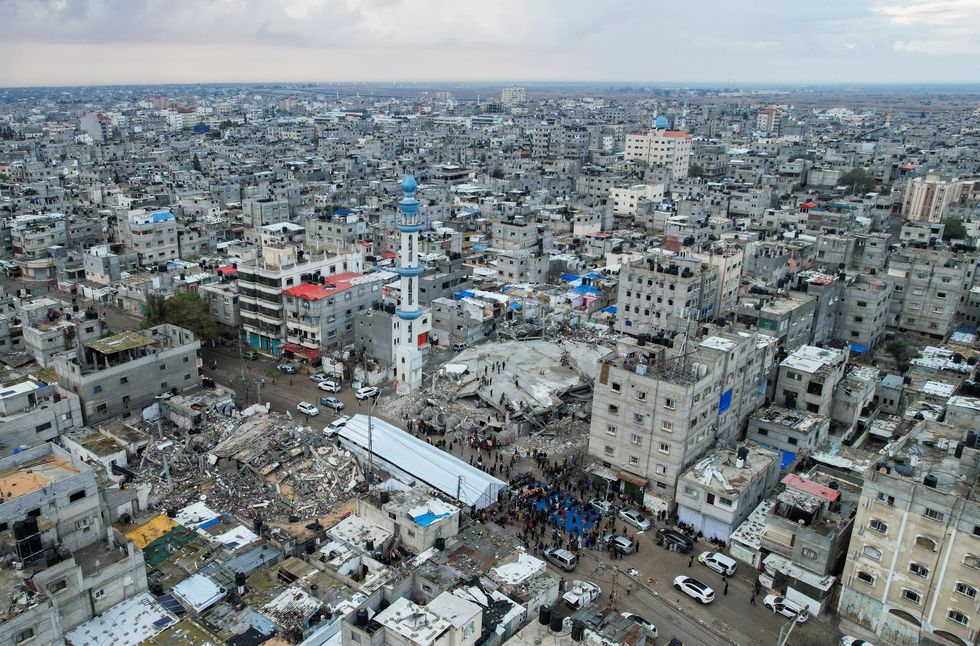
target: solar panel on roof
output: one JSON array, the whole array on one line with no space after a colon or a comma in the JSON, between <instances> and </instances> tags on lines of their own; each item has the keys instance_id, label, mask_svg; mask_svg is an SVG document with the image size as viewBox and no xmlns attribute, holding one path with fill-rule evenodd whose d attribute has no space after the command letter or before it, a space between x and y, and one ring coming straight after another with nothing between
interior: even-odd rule
<instances>
[{"instance_id":1,"label":"solar panel on roof","mask_svg":"<svg viewBox=\"0 0 980 646\"><path fill-rule=\"evenodd\" d=\"M157 597L157 600L169 611L175 614L182 614L186 613L186 609L184 607L173 595L166 594Z\"/></svg>"}]
</instances>

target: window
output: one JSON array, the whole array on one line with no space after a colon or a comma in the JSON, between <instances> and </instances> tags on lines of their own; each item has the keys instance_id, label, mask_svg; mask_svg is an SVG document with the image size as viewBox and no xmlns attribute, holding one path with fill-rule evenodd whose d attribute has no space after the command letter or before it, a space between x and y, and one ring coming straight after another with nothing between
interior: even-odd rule
<instances>
[{"instance_id":1,"label":"window","mask_svg":"<svg viewBox=\"0 0 980 646\"><path fill-rule=\"evenodd\" d=\"M634 414L634 422L640 424L644 422L645 417L643 414L635 413Z\"/></svg>"},{"instance_id":2,"label":"window","mask_svg":"<svg viewBox=\"0 0 980 646\"><path fill-rule=\"evenodd\" d=\"M166 370L166 365L165 363L161 363L159 366L159 370L163 371Z\"/></svg>"},{"instance_id":3,"label":"window","mask_svg":"<svg viewBox=\"0 0 980 646\"><path fill-rule=\"evenodd\" d=\"M874 576L867 572L862 571L858 571L856 575L857 579L862 582L869 585L874 585L876 580Z\"/></svg>"},{"instance_id":4,"label":"window","mask_svg":"<svg viewBox=\"0 0 980 646\"><path fill-rule=\"evenodd\" d=\"M105 593L104 589L99 589L94 591L93 596L94 598L98 599L104 596L106 594Z\"/></svg>"},{"instance_id":5,"label":"window","mask_svg":"<svg viewBox=\"0 0 980 646\"><path fill-rule=\"evenodd\" d=\"M32 639L35 635L33 628L27 628L17 633L14 639L15 643L22 643Z\"/></svg>"},{"instance_id":6,"label":"window","mask_svg":"<svg viewBox=\"0 0 980 646\"><path fill-rule=\"evenodd\" d=\"M612 425L607 425L606 433L609 435L614 436L616 435L617 431L616 427Z\"/></svg>"},{"instance_id":7,"label":"window","mask_svg":"<svg viewBox=\"0 0 980 646\"><path fill-rule=\"evenodd\" d=\"M959 594L963 595L972 599L976 599L977 595L977 589L974 587L965 583L957 582L955 586L955 591Z\"/></svg>"},{"instance_id":8,"label":"window","mask_svg":"<svg viewBox=\"0 0 980 646\"><path fill-rule=\"evenodd\" d=\"M126 376L120 378L120 384L124 384L128 383L128 377L124 377Z\"/></svg>"},{"instance_id":9,"label":"window","mask_svg":"<svg viewBox=\"0 0 980 646\"><path fill-rule=\"evenodd\" d=\"M915 542L917 546L922 547L931 551L936 551L937 544L935 540L928 537L922 536L917 536Z\"/></svg>"},{"instance_id":10,"label":"window","mask_svg":"<svg viewBox=\"0 0 980 646\"><path fill-rule=\"evenodd\" d=\"M51 428L53 423L49 422L44 423L36 426L35 431L38 432L42 432L47 430Z\"/></svg>"},{"instance_id":11,"label":"window","mask_svg":"<svg viewBox=\"0 0 980 646\"><path fill-rule=\"evenodd\" d=\"M634 466L638 466L639 464L639 458L636 456L629 456L629 464Z\"/></svg>"},{"instance_id":12,"label":"window","mask_svg":"<svg viewBox=\"0 0 980 646\"><path fill-rule=\"evenodd\" d=\"M950 620L963 625L966 626L969 624L969 618L964 614L956 610L950 609L947 616Z\"/></svg>"},{"instance_id":13,"label":"window","mask_svg":"<svg viewBox=\"0 0 980 646\"><path fill-rule=\"evenodd\" d=\"M758 434L762 436L768 436L769 432L767 429L759 428L757 431Z\"/></svg>"},{"instance_id":14,"label":"window","mask_svg":"<svg viewBox=\"0 0 980 646\"><path fill-rule=\"evenodd\" d=\"M102 392L102 386L100 385L96 385L93 389L93 393L97 394Z\"/></svg>"},{"instance_id":15,"label":"window","mask_svg":"<svg viewBox=\"0 0 980 646\"><path fill-rule=\"evenodd\" d=\"M618 413L618 406L610 404L608 407L608 411L610 414L617 415Z\"/></svg>"},{"instance_id":16,"label":"window","mask_svg":"<svg viewBox=\"0 0 980 646\"><path fill-rule=\"evenodd\" d=\"M964 564L969 567L976 569L980 569L980 558L972 555L967 555L964 560Z\"/></svg>"},{"instance_id":17,"label":"window","mask_svg":"<svg viewBox=\"0 0 980 646\"><path fill-rule=\"evenodd\" d=\"M929 569L921 564L912 561L909 565L909 572L917 576L925 578L929 575Z\"/></svg>"},{"instance_id":18,"label":"window","mask_svg":"<svg viewBox=\"0 0 980 646\"><path fill-rule=\"evenodd\" d=\"M801 555L805 558L812 560L816 560L818 558L818 554L817 550L808 547L804 547L801 551Z\"/></svg>"},{"instance_id":19,"label":"window","mask_svg":"<svg viewBox=\"0 0 980 646\"><path fill-rule=\"evenodd\" d=\"M164 390L168 388L168 382L161 382L161 386L159 387Z\"/></svg>"},{"instance_id":20,"label":"window","mask_svg":"<svg viewBox=\"0 0 980 646\"><path fill-rule=\"evenodd\" d=\"M621 391L621 385L618 383L612 382L611 387L612 391L618 393Z\"/></svg>"},{"instance_id":21,"label":"window","mask_svg":"<svg viewBox=\"0 0 980 646\"><path fill-rule=\"evenodd\" d=\"M189 357L186 356L182 358L184 363L188 363L189 361Z\"/></svg>"},{"instance_id":22,"label":"window","mask_svg":"<svg viewBox=\"0 0 980 646\"><path fill-rule=\"evenodd\" d=\"M673 399L669 398L665 398L664 403L664 408L665 408L669 410L674 410L675 408L675 403Z\"/></svg>"},{"instance_id":23,"label":"window","mask_svg":"<svg viewBox=\"0 0 980 646\"><path fill-rule=\"evenodd\" d=\"M642 445L642 436L637 434L632 434L631 437L631 443L635 445Z\"/></svg>"},{"instance_id":24,"label":"window","mask_svg":"<svg viewBox=\"0 0 980 646\"><path fill-rule=\"evenodd\" d=\"M980 537L980 525L975 525L972 532L974 536Z\"/></svg>"},{"instance_id":25,"label":"window","mask_svg":"<svg viewBox=\"0 0 980 646\"><path fill-rule=\"evenodd\" d=\"M103 413L107 411L107 404L103 403L104 404L99 404L97 407L97 412Z\"/></svg>"},{"instance_id":26,"label":"window","mask_svg":"<svg viewBox=\"0 0 980 646\"><path fill-rule=\"evenodd\" d=\"M644 391L636 391L635 395L637 400L643 401L646 397L646 392Z\"/></svg>"},{"instance_id":27,"label":"window","mask_svg":"<svg viewBox=\"0 0 980 646\"><path fill-rule=\"evenodd\" d=\"M880 561L882 557L882 553L880 549L869 545L865 545L862 550L863 555L874 560Z\"/></svg>"},{"instance_id":28,"label":"window","mask_svg":"<svg viewBox=\"0 0 980 646\"><path fill-rule=\"evenodd\" d=\"M903 588L901 593L901 597L905 600L917 605L921 604L921 594L913 590Z\"/></svg>"},{"instance_id":29,"label":"window","mask_svg":"<svg viewBox=\"0 0 980 646\"><path fill-rule=\"evenodd\" d=\"M661 475L666 473L666 468L664 465L660 464L656 464L655 469L656 473Z\"/></svg>"},{"instance_id":30,"label":"window","mask_svg":"<svg viewBox=\"0 0 980 646\"><path fill-rule=\"evenodd\" d=\"M661 428L663 432L667 432L669 433L673 431L673 422L665 420L661 424Z\"/></svg>"},{"instance_id":31,"label":"window","mask_svg":"<svg viewBox=\"0 0 980 646\"><path fill-rule=\"evenodd\" d=\"M69 503L73 503L83 499L86 497L86 491L83 489L72 493L69 497Z\"/></svg>"},{"instance_id":32,"label":"window","mask_svg":"<svg viewBox=\"0 0 980 646\"><path fill-rule=\"evenodd\" d=\"M927 518L942 522L945 517L944 513L930 508L925 508L923 515Z\"/></svg>"},{"instance_id":33,"label":"window","mask_svg":"<svg viewBox=\"0 0 980 646\"><path fill-rule=\"evenodd\" d=\"M663 453L668 454L670 450L670 444L661 442L659 446L659 451Z\"/></svg>"},{"instance_id":34,"label":"window","mask_svg":"<svg viewBox=\"0 0 980 646\"><path fill-rule=\"evenodd\" d=\"M887 533L888 527L885 523L877 519L872 519L869 523L869 528L876 532L884 534Z\"/></svg>"},{"instance_id":35,"label":"window","mask_svg":"<svg viewBox=\"0 0 980 646\"><path fill-rule=\"evenodd\" d=\"M614 447L613 447L609 445L605 445L604 447L604 451L605 455L612 456L614 455Z\"/></svg>"},{"instance_id":36,"label":"window","mask_svg":"<svg viewBox=\"0 0 980 646\"><path fill-rule=\"evenodd\" d=\"M890 506L894 506L895 500L894 496L887 495L881 492L877 493L877 501L886 504Z\"/></svg>"},{"instance_id":37,"label":"window","mask_svg":"<svg viewBox=\"0 0 980 646\"><path fill-rule=\"evenodd\" d=\"M47 586L48 591L52 593L56 593L67 588L67 579L62 579L57 581L49 583Z\"/></svg>"}]
</instances>

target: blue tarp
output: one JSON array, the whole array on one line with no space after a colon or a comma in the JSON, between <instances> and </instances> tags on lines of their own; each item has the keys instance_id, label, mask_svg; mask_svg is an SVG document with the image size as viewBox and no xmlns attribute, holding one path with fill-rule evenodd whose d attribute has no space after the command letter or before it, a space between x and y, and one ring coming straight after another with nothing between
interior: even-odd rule
<instances>
[{"instance_id":1,"label":"blue tarp","mask_svg":"<svg viewBox=\"0 0 980 646\"><path fill-rule=\"evenodd\" d=\"M718 413L719 415L725 412L729 408L731 404L732 395L732 391L733 390L729 389L722 394L720 398L718 409Z\"/></svg>"},{"instance_id":2,"label":"blue tarp","mask_svg":"<svg viewBox=\"0 0 980 646\"><path fill-rule=\"evenodd\" d=\"M602 310L603 313L614 314L616 314L618 310L616 305L612 305Z\"/></svg>"},{"instance_id":3,"label":"blue tarp","mask_svg":"<svg viewBox=\"0 0 980 646\"><path fill-rule=\"evenodd\" d=\"M173 214L169 212L160 212L152 214L151 219L152 222L160 222L164 221L173 220L174 218Z\"/></svg>"},{"instance_id":4,"label":"blue tarp","mask_svg":"<svg viewBox=\"0 0 980 646\"><path fill-rule=\"evenodd\" d=\"M601 290L592 286L588 285L578 285L580 286L573 287L571 291L578 294L589 295L594 295L596 296L601 294Z\"/></svg>"},{"instance_id":5,"label":"blue tarp","mask_svg":"<svg viewBox=\"0 0 980 646\"><path fill-rule=\"evenodd\" d=\"M583 278L594 279L599 279L603 278L602 274L592 272L583 276Z\"/></svg>"},{"instance_id":6,"label":"blue tarp","mask_svg":"<svg viewBox=\"0 0 980 646\"><path fill-rule=\"evenodd\" d=\"M564 281L574 281L579 280L579 276L571 274L566 274L561 275L560 279Z\"/></svg>"},{"instance_id":7,"label":"blue tarp","mask_svg":"<svg viewBox=\"0 0 980 646\"><path fill-rule=\"evenodd\" d=\"M781 470L785 470L793 463L796 458L796 454L792 452L783 450L781 457Z\"/></svg>"},{"instance_id":8,"label":"blue tarp","mask_svg":"<svg viewBox=\"0 0 980 646\"><path fill-rule=\"evenodd\" d=\"M852 352L860 353L864 353L868 351L868 346L863 345L855 343L852 343L850 347Z\"/></svg>"},{"instance_id":9,"label":"blue tarp","mask_svg":"<svg viewBox=\"0 0 980 646\"><path fill-rule=\"evenodd\" d=\"M334 212L337 215L349 215L353 212L347 209L339 209Z\"/></svg>"},{"instance_id":10,"label":"blue tarp","mask_svg":"<svg viewBox=\"0 0 980 646\"><path fill-rule=\"evenodd\" d=\"M423 527L428 526L442 518L449 516L449 513L435 514L428 510L426 513L413 518L415 523Z\"/></svg>"},{"instance_id":11,"label":"blue tarp","mask_svg":"<svg viewBox=\"0 0 980 646\"><path fill-rule=\"evenodd\" d=\"M454 294L454 298L457 300L464 298L472 297L476 296L474 292L462 290Z\"/></svg>"},{"instance_id":12,"label":"blue tarp","mask_svg":"<svg viewBox=\"0 0 980 646\"><path fill-rule=\"evenodd\" d=\"M471 247L475 250L480 251L484 251L488 249L489 248L485 245L479 244L475 244Z\"/></svg>"},{"instance_id":13,"label":"blue tarp","mask_svg":"<svg viewBox=\"0 0 980 646\"><path fill-rule=\"evenodd\" d=\"M521 308L521 304L517 302L511 302L509 305L510 309L515 310L520 310Z\"/></svg>"}]
</instances>

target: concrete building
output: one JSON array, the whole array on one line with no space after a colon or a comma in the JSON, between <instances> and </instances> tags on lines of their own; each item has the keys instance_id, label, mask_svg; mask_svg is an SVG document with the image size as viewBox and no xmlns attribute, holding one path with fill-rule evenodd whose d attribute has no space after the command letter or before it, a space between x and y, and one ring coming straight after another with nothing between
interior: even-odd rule
<instances>
[{"instance_id":1,"label":"concrete building","mask_svg":"<svg viewBox=\"0 0 980 646\"><path fill-rule=\"evenodd\" d=\"M427 271L419 279L419 301L424 306L430 306L436 298L452 298L457 292L470 289L472 285L472 278L473 268L465 264L463 258L458 254L454 254L448 257L437 260L435 269Z\"/></svg>"},{"instance_id":2,"label":"concrete building","mask_svg":"<svg viewBox=\"0 0 980 646\"><path fill-rule=\"evenodd\" d=\"M659 123L657 128L633 133L626 136L624 155L625 161L641 161L652 167L661 167L667 171L669 179L674 181L685 179L688 175L692 146L692 139L689 133L661 128Z\"/></svg>"},{"instance_id":3,"label":"concrete building","mask_svg":"<svg viewBox=\"0 0 980 646\"><path fill-rule=\"evenodd\" d=\"M844 281L838 276L824 274L819 272L808 271L799 273L796 278L797 290L815 298L815 304L808 343L812 345L820 345L825 343L833 337L834 326L837 320L844 289Z\"/></svg>"},{"instance_id":4,"label":"concrete building","mask_svg":"<svg viewBox=\"0 0 980 646\"><path fill-rule=\"evenodd\" d=\"M620 270L617 297L618 310L615 325L616 331L634 336L642 334L655 335L684 331L694 324L713 316L719 284L719 270L696 257L678 256L662 251L640 260L623 265Z\"/></svg>"},{"instance_id":5,"label":"concrete building","mask_svg":"<svg viewBox=\"0 0 980 646\"><path fill-rule=\"evenodd\" d=\"M788 409L777 406L764 407L751 412L746 436L747 440L776 449L785 453L796 455L809 453L821 446L828 435L830 427L830 418L798 409Z\"/></svg>"},{"instance_id":6,"label":"concrete building","mask_svg":"<svg viewBox=\"0 0 980 646\"><path fill-rule=\"evenodd\" d=\"M683 473L677 482L676 499L678 520L689 525L709 539L714 538L727 541L731 533L773 489L778 484L780 468L780 454L776 451L753 444L739 447L735 450L722 449L699 461Z\"/></svg>"},{"instance_id":7,"label":"concrete building","mask_svg":"<svg viewBox=\"0 0 980 646\"><path fill-rule=\"evenodd\" d=\"M846 368L843 376L834 388L833 400L831 411L832 426L834 434L846 438L863 431L876 416L874 401L879 377L879 370L871 366L849 364Z\"/></svg>"},{"instance_id":8,"label":"concrete building","mask_svg":"<svg viewBox=\"0 0 980 646\"><path fill-rule=\"evenodd\" d=\"M740 295L736 312L736 319L739 323L757 329L760 333L772 336L786 350L791 352L807 343L811 335L814 316L816 312L817 298L808 294L794 291L786 291L778 294L758 294L752 293Z\"/></svg>"},{"instance_id":9,"label":"concrete building","mask_svg":"<svg viewBox=\"0 0 980 646\"><path fill-rule=\"evenodd\" d=\"M776 404L792 410L797 408L826 417L830 417L833 404L835 388L844 375L848 354L846 350L821 348L813 346L801 346L780 363L774 398Z\"/></svg>"},{"instance_id":10,"label":"concrete building","mask_svg":"<svg viewBox=\"0 0 980 646\"><path fill-rule=\"evenodd\" d=\"M912 646L928 640L965 645L975 643L980 562L977 538L980 527L980 501L977 496L978 450L975 433L927 420L890 445L889 456L866 474L843 575L838 614L876 633L881 642L903 646Z\"/></svg>"},{"instance_id":11,"label":"concrete building","mask_svg":"<svg viewBox=\"0 0 980 646\"><path fill-rule=\"evenodd\" d=\"M414 553L419 554L434 546L438 539L446 540L457 535L459 531L460 513L459 507L448 503L421 488L417 488L411 491L386 493L358 499L358 515L385 530Z\"/></svg>"},{"instance_id":12,"label":"concrete building","mask_svg":"<svg viewBox=\"0 0 980 646\"><path fill-rule=\"evenodd\" d=\"M240 306L237 283L218 282L200 285L197 290L197 295L207 303L209 310L218 324L237 331L241 323Z\"/></svg>"},{"instance_id":13,"label":"concrete building","mask_svg":"<svg viewBox=\"0 0 980 646\"><path fill-rule=\"evenodd\" d=\"M642 201L655 202L662 201L664 194L664 184L636 184L627 186L614 186L609 189L609 196L613 204L613 214L618 215L636 215Z\"/></svg>"},{"instance_id":14,"label":"concrete building","mask_svg":"<svg viewBox=\"0 0 980 646\"><path fill-rule=\"evenodd\" d=\"M122 278L124 273L135 271L140 265L140 257L138 253L114 253L108 245L92 246L83 256L83 263L85 280L101 285L111 285L118 284Z\"/></svg>"},{"instance_id":15,"label":"concrete building","mask_svg":"<svg viewBox=\"0 0 980 646\"><path fill-rule=\"evenodd\" d=\"M103 332L102 323L93 313L91 318L83 312L65 312L62 303L45 297L30 301L22 301L17 304L17 311L22 324L24 347L41 367L49 367L56 355L67 352L75 352L79 343L100 338Z\"/></svg>"},{"instance_id":16,"label":"concrete building","mask_svg":"<svg viewBox=\"0 0 980 646\"><path fill-rule=\"evenodd\" d=\"M163 211L150 213L143 209L127 211L124 221L120 223L120 235L127 251L137 255L140 265L147 266L159 265L179 257L177 230L177 223L173 214L168 211Z\"/></svg>"},{"instance_id":17,"label":"concrete building","mask_svg":"<svg viewBox=\"0 0 980 646\"><path fill-rule=\"evenodd\" d=\"M526 88L522 87L506 87L501 90L501 96L500 101L502 106L506 108L512 108L521 106L525 104L527 100L526 92Z\"/></svg>"},{"instance_id":18,"label":"concrete building","mask_svg":"<svg viewBox=\"0 0 980 646\"><path fill-rule=\"evenodd\" d=\"M956 180L948 181L943 180L941 174L937 172L930 172L924 177L913 178L908 181L902 203L901 212L903 217L908 220L932 223L939 223L944 220L946 211L951 203L958 201L962 190L962 183Z\"/></svg>"},{"instance_id":19,"label":"concrete building","mask_svg":"<svg viewBox=\"0 0 980 646\"><path fill-rule=\"evenodd\" d=\"M616 354L602 361L594 388L588 453L614 473L623 491L638 497L642 495L648 506L669 510L674 504L677 482L680 475L714 443L713 418L717 413L721 385L706 365L693 363L690 357L670 355L664 346L622 342Z\"/></svg>"},{"instance_id":20,"label":"concrete building","mask_svg":"<svg viewBox=\"0 0 980 646\"><path fill-rule=\"evenodd\" d=\"M893 289L889 313L889 326L901 332L909 332L936 339L945 339L952 331L961 299L972 285L975 268L975 258L940 250L905 248L891 253L886 280L892 283Z\"/></svg>"},{"instance_id":21,"label":"concrete building","mask_svg":"<svg viewBox=\"0 0 980 646\"><path fill-rule=\"evenodd\" d=\"M850 277L843 292L833 330L833 338L850 346L852 352L861 354L876 348L884 337L886 327L889 321L889 311L892 294L892 283L877 276L862 273Z\"/></svg>"},{"instance_id":22,"label":"concrete building","mask_svg":"<svg viewBox=\"0 0 980 646\"><path fill-rule=\"evenodd\" d=\"M714 244L709 252L700 252L693 254L718 270L718 286L715 292L714 310L710 313L714 317L725 317L735 312L742 273L743 249L736 245Z\"/></svg>"},{"instance_id":23,"label":"concrete building","mask_svg":"<svg viewBox=\"0 0 980 646\"><path fill-rule=\"evenodd\" d=\"M156 396L169 391L181 392L198 387L200 383L198 354L200 343L189 330L168 324L164 324L137 332L125 332L85 343L77 355L58 355L53 362L60 386L79 397L85 424L90 425L118 415L129 417L154 401Z\"/></svg>"},{"instance_id":24,"label":"concrete building","mask_svg":"<svg viewBox=\"0 0 980 646\"><path fill-rule=\"evenodd\" d=\"M272 224L287 222L290 217L289 204L288 200L279 200L269 197L249 198L242 201L242 214L248 227L255 229Z\"/></svg>"},{"instance_id":25,"label":"concrete building","mask_svg":"<svg viewBox=\"0 0 980 646\"><path fill-rule=\"evenodd\" d=\"M545 225L519 218L512 218L493 223L491 230L492 245L496 249L508 251L535 251L539 253L553 248L553 232Z\"/></svg>"},{"instance_id":26,"label":"concrete building","mask_svg":"<svg viewBox=\"0 0 980 646\"><path fill-rule=\"evenodd\" d=\"M45 384L30 380L0 386L0 442L9 447L33 446L56 439L63 429L67 429L83 424L79 397L55 384Z\"/></svg>"},{"instance_id":27,"label":"concrete building","mask_svg":"<svg viewBox=\"0 0 980 646\"><path fill-rule=\"evenodd\" d=\"M5 561L15 560L23 564L22 569L5 568L0 578L3 611L0 615L0 644L64 644L64 633L114 605L147 590L147 582L142 553L106 523L110 515L100 495L95 472L86 464L52 443L43 444L0 460L0 482L4 503L0 508L0 551Z\"/></svg>"}]
</instances>

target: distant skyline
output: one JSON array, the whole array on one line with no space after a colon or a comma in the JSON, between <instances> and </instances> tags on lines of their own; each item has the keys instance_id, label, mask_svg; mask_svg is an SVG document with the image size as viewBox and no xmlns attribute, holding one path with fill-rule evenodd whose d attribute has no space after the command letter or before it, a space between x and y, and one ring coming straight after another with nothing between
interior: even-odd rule
<instances>
[{"instance_id":1,"label":"distant skyline","mask_svg":"<svg viewBox=\"0 0 980 646\"><path fill-rule=\"evenodd\" d=\"M778 0L707 0L688 3L630 0L599 2L590 0L91 0L0 0L0 86L198 83L297 82L474 81L499 82L570 81L767 84L874 83L980 83L980 0L829 0L801 3Z\"/></svg>"}]
</instances>

